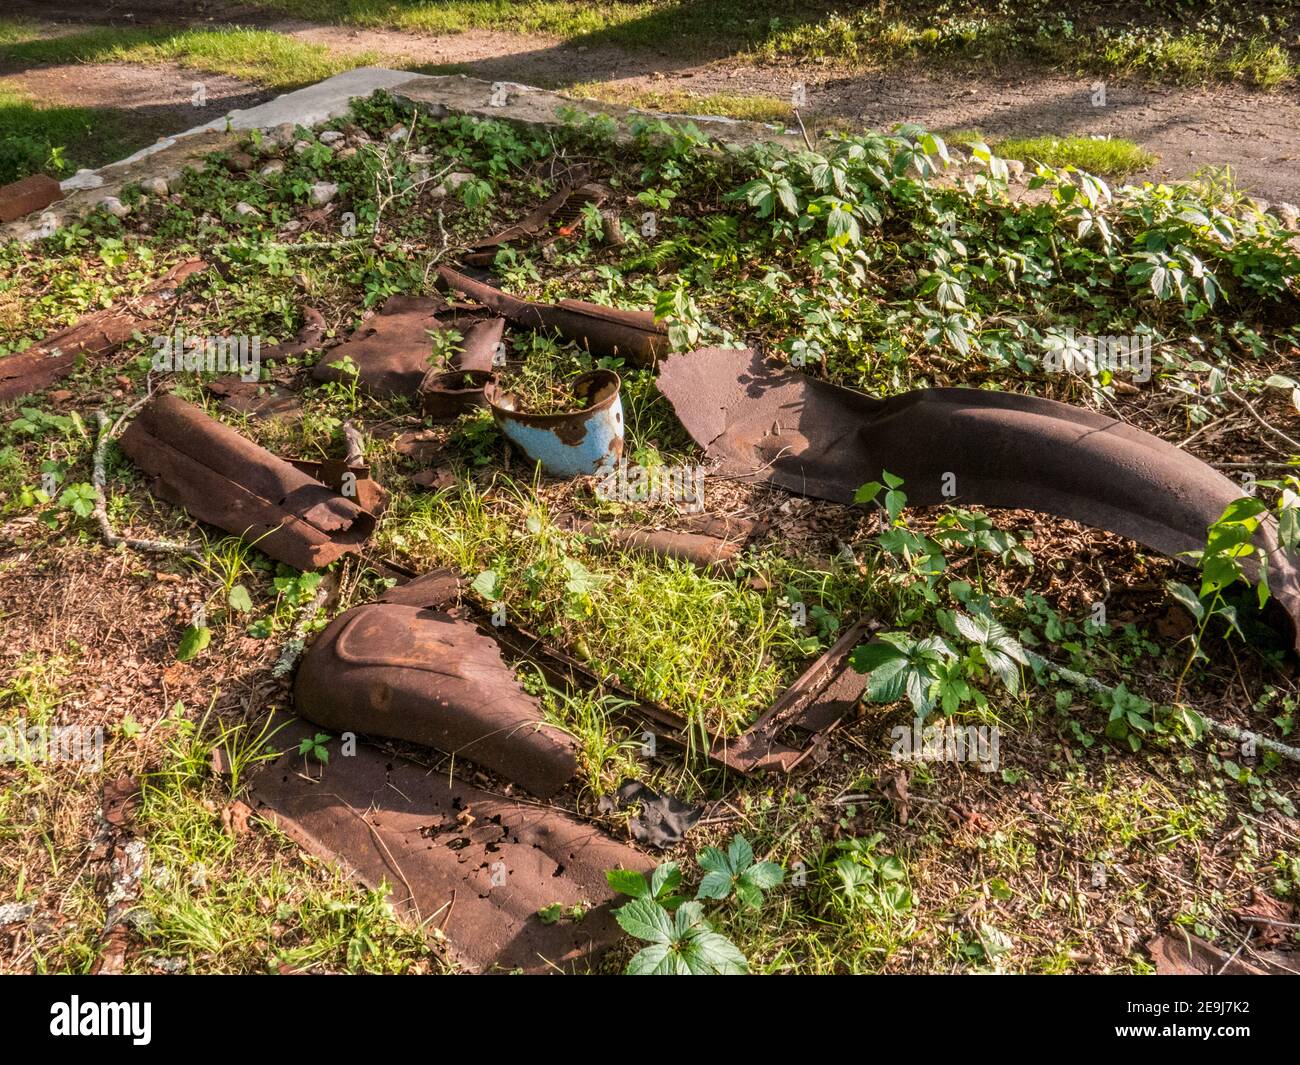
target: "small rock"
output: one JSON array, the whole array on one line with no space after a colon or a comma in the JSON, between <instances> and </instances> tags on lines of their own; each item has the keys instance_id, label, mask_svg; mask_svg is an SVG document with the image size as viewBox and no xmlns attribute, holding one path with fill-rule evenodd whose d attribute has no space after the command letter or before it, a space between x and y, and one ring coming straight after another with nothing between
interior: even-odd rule
<instances>
[{"instance_id":1,"label":"small rock","mask_svg":"<svg viewBox=\"0 0 1300 1065\"><path fill-rule=\"evenodd\" d=\"M237 151L231 153L227 156L225 161L228 170L235 173L243 173L252 169L255 165L255 161L252 156L244 152Z\"/></svg>"},{"instance_id":2,"label":"small rock","mask_svg":"<svg viewBox=\"0 0 1300 1065\"><path fill-rule=\"evenodd\" d=\"M297 220L290 220L280 227L281 232L290 234L295 233L302 228L302 223Z\"/></svg>"},{"instance_id":3,"label":"small rock","mask_svg":"<svg viewBox=\"0 0 1300 1065\"><path fill-rule=\"evenodd\" d=\"M272 177L281 174L284 169L284 162L278 159L275 159L268 163L259 171L259 175L263 177Z\"/></svg>"},{"instance_id":4,"label":"small rock","mask_svg":"<svg viewBox=\"0 0 1300 1065\"><path fill-rule=\"evenodd\" d=\"M461 186L467 182L473 180L476 175L466 172L453 172L447 176L442 185L444 192L449 193L456 191Z\"/></svg>"},{"instance_id":5,"label":"small rock","mask_svg":"<svg viewBox=\"0 0 1300 1065\"><path fill-rule=\"evenodd\" d=\"M346 159L356 155L358 150L356 147L349 146L342 149L337 153L340 159Z\"/></svg>"},{"instance_id":6,"label":"small rock","mask_svg":"<svg viewBox=\"0 0 1300 1065\"><path fill-rule=\"evenodd\" d=\"M236 214L246 217L261 217L261 213L258 209L244 201L240 201L235 205L234 210Z\"/></svg>"},{"instance_id":7,"label":"small rock","mask_svg":"<svg viewBox=\"0 0 1300 1065\"><path fill-rule=\"evenodd\" d=\"M343 139L345 135L338 131L329 130L321 132L318 138L321 143L328 145L333 144Z\"/></svg>"},{"instance_id":8,"label":"small rock","mask_svg":"<svg viewBox=\"0 0 1300 1065\"><path fill-rule=\"evenodd\" d=\"M73 393L68 390L61 389L47 393L47 398L52 402L56 404L60 404L68 401L73 397Z\"/></svg>"},{"instance_id":9,"label":"small rock","mask_svg":"<svg viewBox=\"0 0 1300 1065\"><path fill-rule=\"evenodd\" d=\"M388 132L387 139L392 142L396 142L405 139L408 134L407 126L399 125Z\"/></svg>"},{"instance_id":10,"label":"small rock","mask_svg":"<svg viewBox=\"0 0 1300 1065\"><path fill-rule=\"evenodd\" d=\"M131 213L131 208L123 203L117 197L109 196L99 201L98 205L102 207L111 214L119 218L125 217Z\"/></svg>"},{"instance_id":11,"label":"small rock","mask_svg":"<svg viewBox=\"0 0 1300 1065\"><path fill-rule=\"evenodd\" d=\"M293 123L282 123L264 133L260 146L262 154L274 154L292 144L295 139L295 132Z\"/></svg>"},{"instance_id":12,"label":"small rock","mask_svg":"<svg viewBox=\"0 0 1300 1065\"><path fill-rule=\"evenodd\" d=\"M1023 161L1012 159L1005 160L1008 171L1009 180L1013 182L1018 182L1022 180L1025 172L1025 165Z\"/></svg>"},{"instance_id":13,"label":"small rock","mask_svg":"<svg viewBox=\"0 0 1300 1065\"><path fill-rule=\"evenodd\" d=\"M312 146L310 144L307 140L298 140L293 145L293 151L295 155L301 155Z\"/></svg>"},{"instance_id":14,"label":"small rock","mask_svg":"<svg viewBox=\"0 0 1300 1065\"><path fill-rule=\"evenodd\" d=\"M1288 229L1296 229L1300 220L1300 208L1293 204L1283 201L1274 205L1274 212Z\"/></svg>"},{"instance_id":15,"label":"small rock","mask_svg":"<svg viewBox=\"0 0 1300 1065\"><path fill-rule=\"evenodd\" d=\"M309 195L311 203L317 206L322 206L332 201L338 192L337 184L326 182L317 182L312 187Z\"/></svg>"},{"instance_id":16,"label":"small rock","mask_svg":"<svg viewBox=\"0 0 1300 1065\"><path fill-rule=\"evenodd\" d=\"M169 192L168 182L163 177L151 177L143 180L140 184L141 189L147 194L157 198L161 198L167 196Z\"/></svg>"}]
</instances>

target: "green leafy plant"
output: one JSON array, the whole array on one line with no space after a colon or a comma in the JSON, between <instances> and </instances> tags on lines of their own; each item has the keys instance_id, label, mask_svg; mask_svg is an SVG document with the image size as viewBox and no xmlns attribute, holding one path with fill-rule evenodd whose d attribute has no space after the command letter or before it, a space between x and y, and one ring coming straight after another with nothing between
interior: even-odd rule
<instances>
[{"instance_id":1,"label":"green leafy plant","mask_svg":"<svg viewBox=\"0 0 1300 1065\"><path fill-rule=\"evenodd\" d=\"M696 899L726 900L734 892L737 899L749 907L756 909L761 907L765 892L779 886L784 878L784 871L780 865L767 861L755 863L752 848L743 835L736 835L725 852L715 847L707 847L699 854L698 861L705 874L697 890Z\"/></svg>"}]
</instances>

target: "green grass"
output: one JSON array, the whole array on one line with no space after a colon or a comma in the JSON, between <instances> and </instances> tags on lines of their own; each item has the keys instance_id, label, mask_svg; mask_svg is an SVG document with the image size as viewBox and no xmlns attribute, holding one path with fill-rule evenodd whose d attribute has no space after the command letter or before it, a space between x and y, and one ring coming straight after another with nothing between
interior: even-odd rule
<instances>
[{"instance_id":1,"label":"green grass","mask_svg":"<svg viewBox=\"0 0 1300 1065\"><path fill-rule=\"evenodd\" d=\"M125 154L129 136L129 123L118 113L78 107L49 106L0 82L0 172L0 185L41 171L62 178L81 166L94 166Z\"/></svg>"},{"instance_id":2,"label":"green grass","mask_svg":"<svg viewBox=\"0 0 1300 1065\"><path fill-rule=\"evenodd\" d=\"M1090 173L1121 179L1148 168L1155 163L1157 156L1128 140L1119 137L1105 140L1076 136L1057 137L1040 136L1029 138L1008 138L993 145L994 152L1003 157L1024 160L1027 164L1042 163L1054 168L1073 165Z\"/></svg>"},{"instance_id":3,"label":"green grass","mask_svg":"<svg viewBox=\"0 0 1300 1065\"><path fill-rule=\"evenodd\" d=\"M12 64L95 63L117 62L141 64L176 63L184 68L217 72L276 88L287 89L309 84L354 67L379 64L382 58L375 53L339 54L322 45L307 44L273 32L239 28L203 30L104 27L43 39L34 36L20 24L10 24L0 34L0 58Z\"/></svg>"},{"instance_id":4,"label":"green grass","mask_svg":"<svg viewBox=\"0 0 1300 1065\"><path fill-rule=\"evenodd\" d=\"M576 84L566 91L569 95L648 110L678 114L713 115L743 120L765 122L781 122L793 118L793 109L789 101L766 95L744 95L724 92L700 94L682 90L644 90L595 82Z\"/></svg>"}]
</instances>

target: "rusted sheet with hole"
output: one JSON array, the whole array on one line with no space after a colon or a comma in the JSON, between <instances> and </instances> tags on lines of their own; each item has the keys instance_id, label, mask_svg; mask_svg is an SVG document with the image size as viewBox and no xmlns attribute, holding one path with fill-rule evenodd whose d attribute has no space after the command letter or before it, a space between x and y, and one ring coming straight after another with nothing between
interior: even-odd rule
<instances>
[{"instance_id":1,"label":"rusted sheet with hole","mask_svg":"<svg viewBox=\"0 0 1300 1065\"><path fill-rule=\"evenodd\" d=\"M356 552L374 529L374 517L359 505L175 396L161 393L149 401L123 435L119 446L143 471L153 477L153 493L185 509L192 516L247 540L268 556L305 571L325 566L347 552Z\"/></svg>"},{"instance_id":2,"label":"rusted sheet with hole","mask_svg":"<svg viewBox=\"0 0 1300 1065\"><path fill-rule=\"evenodd\" d=\"M485 396L499 430L532 460L540 463L547 472L560 478L595 474L602 465L615 463L622 455L624 428L619 376L611 370L596 370L576 378L571 385L577 410L552 414L532 414L518 409L518 397L502 389L496 380L488 381Z\"/></svg>"},{"instance_id":3,"label":"rusted sheet with hole","mask_svg":"<svg viewBox=\"0 0 1300 1065\"><path fill-rule=\"evenodd\" d=\"M348 358L356 365L359 389L380 399L401 396L417 399L427 378L444 368L432 366L433 344L431 333L454 330L463 336L450 361L450 369L489 370L503 334L504 320L492 317L481 308L449 305L440 297L399 296L389 297L382 310L357 329L347 342L332 349L313 367L312 376L315 381L347 382L348 377L337 364Z\"/></svg>"},{"instance_id":4,"label":"rusted sheet with hole","mask_svg":"<svg viewBox=\"0 0 1300 1065\"><path fill-rule=\"evenodd\" d=\"M574 342L597 357L621 358L634 366L643 367L653 366L669 349L666 329L657 323L651 311L627 311L576 300L563 300L555 304L544 304L518 298L447 267L439 267L439 278L449 287L468 296L519 326L540 331L553 331Z\"/></svg>"},{"instance_id":5,"label":"rusted sheet with hole","mask_svg":"<svg viewBox=\"0 0 1300 1065\"><path fill-rule=\"evenodd\" d=\"M517 223L480 242L462 257L462 261L470 265L482 267L491 265L502 246L512 243L526 243L534 247L543 246L574 231L582 216L583 208L589 204L599 207L608 197L610 191L603 186L586 181L586 171L580 168L569 175L567 183L531 211Z\"/></svg>"},{"instance_id":6,"label":"rusted sheet with hole","mask_svg":"<svg viewBox=\"0 0 1300 1065\"><path fill-rule=\"evenodd\" d=\"M0 223L8 223L40 210L61 199L63 195L58 181L44 174L37 174L0 186Z\"/></svg>"},{"instance_id":7,"label":"rusted sheet with hole","mask_svg":"<svg viewBox=\"0 0 1300 1065\"><path fill-rule=\"evenodd\" d=\"M53 334L19 354L0 358L0 403L45 388L72 371L81 359L106 357L111 354L137 331L145 329L149 322L174 306L178 288L188 277L208 267L204 260L196 259L178 264L139 297L122 300L108 308L85 315L74 324Z\"/></svg>"},{"instance_id":8,"label":"rusted sheet with hole","mask_svg":"<svg viewBox=\"0 0 1300 1065\"><path fill-rule=\"evenodd\" d=\"M436 607L448 591L444 577L429 575L404 587L400 596L354 608L336 618L306 652L294 686L297 712L323 727L403 740L426 745L491 769L542 798L555 794L574 776L577 767L575 743L567 733L544 723L540 701L522 690L513 670L503 660L498 643L471 621Z\"/></svg>"},{"instance_id":9,"label":"rusted sheet with hole","mask_svg":"<svg viewBox=\"0 0 1300 1065\"><path fill-rule=\"evenodd\" d=\"M568 813L534 803L517 803L360 743L354 756L344 757L332 743L328 764L307 763L296 753L299 742L316 734L313 725L290 718L272 742L289 753L256 771L251 782L252 800L306 850L342 866L373 888L387 882L396 909L443 932L458 962L479 972L586 970L623 937L610 911L616 903L603 873L619 867L645 872L654 864L639 851ZM543 925L536 911L556 903L586 908L584 919Z\"/></svg>"},{"instance_id":10,"label":"rusted sheet with hole","mask_svg":"<svg viewBox=\"0 0 1300 1065\"><path fill-rule=\"evenodd\" d=\"M902 477L909 502L1034 509L1114 532L1170 555L1203 548L1208 528L1242 492L1239 486L1188 453L1121 421L1065 403L1001 392L956 388L918 390L881 400L797 373L771 368L755 350L704 349L664 359L657 382L685 427L728 476L768 482L813 497L849 503L860 485L880 480L885 470ZM1293 639L1300 651L1300 568L1279 548L1274 525L1262 529L1259 542L1270 558L1269 585L1289 616Z\"/></svg>"}]
</instances>

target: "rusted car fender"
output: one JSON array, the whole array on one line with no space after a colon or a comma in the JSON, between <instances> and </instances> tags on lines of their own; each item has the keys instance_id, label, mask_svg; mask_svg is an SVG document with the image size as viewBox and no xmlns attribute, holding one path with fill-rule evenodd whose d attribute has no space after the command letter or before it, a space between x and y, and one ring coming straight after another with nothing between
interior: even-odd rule
<instances>
[{"instance_id":1,"label":"rusted car fender","mask_svg":"<svg viewBox=\"0 0 1300 1065\"><path fill-rule=\"evenodd\" d=\"M1241 493L1241 488L1197 458L1125 422L1069 404L1011 393L959 388L920 389L881 400L798 373L774 369L754 350L705 349L668 357L662 362L657 383L691 436L715 459L724 475L772 483L806 496L850 503L857 488L889 472L902 478L910 504L950 504L1035 509L1120 534L1170 556L1203 547L1208 528ZM1268 555L1270 589L1289 616L1296 649L1300 652L1300 568L1278 543L1275 525L1262 527L1256 545Z\"/></svg>"}]
</instances>

